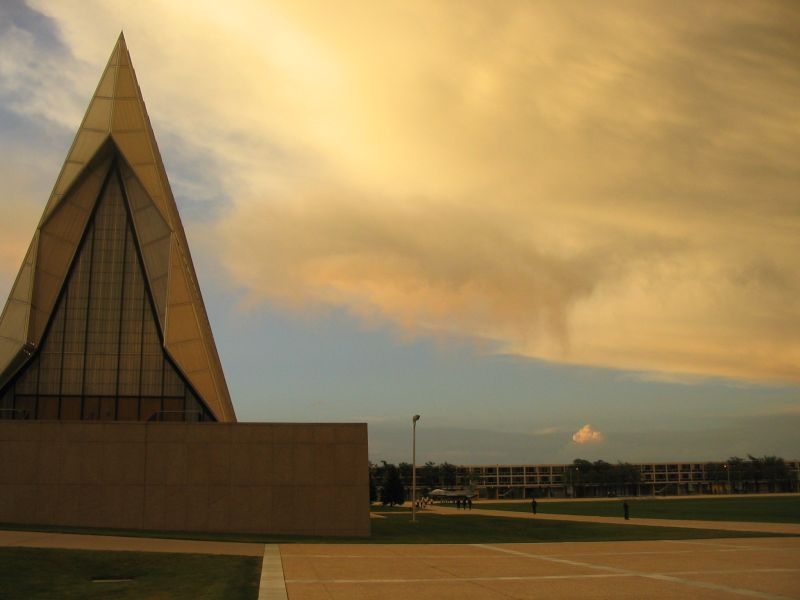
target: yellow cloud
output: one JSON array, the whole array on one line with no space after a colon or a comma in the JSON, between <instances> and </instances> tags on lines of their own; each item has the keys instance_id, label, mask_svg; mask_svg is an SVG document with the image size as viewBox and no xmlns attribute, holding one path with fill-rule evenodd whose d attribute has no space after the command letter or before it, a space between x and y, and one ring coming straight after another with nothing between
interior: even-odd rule
<instances>
[{"instance_id":1,"label":"yellow cloud","mask_svg":"<svg viewBox=\"0 0 800 600\"><path fill-rule=\"evenodd\" d=\"M590 424L586 424L579 430L573 434L572 439L574 443L583 445L584 444L590 444L599 443L604 441L604 436L601 432L594 429Z\"/></svg>"},{"instance_id":2,"label":"yellow cloud","mask_svg":"<svg viewBox=\"0 0 800 600\"><path fill-rule=\"evenodd\" d=\"M264 5L258 2L174 2L154 16L152 7L88 0L79 5L33 3L57 21L74 56L85 61L105 56L114 36L98 34L114 22L123 24L155 126L209 159L229 203L216 229L220 259L252 298L303 311L339 305L364 318L389 322L405 335L470 336L502 351L561 362L652 372L800 382L800 268L800 216L797 211L800 132L796 70L800 46L791 25L798 13L793 4L621 5L480 3L454 6L424 2Z\"/></svg>"}]
</instances>

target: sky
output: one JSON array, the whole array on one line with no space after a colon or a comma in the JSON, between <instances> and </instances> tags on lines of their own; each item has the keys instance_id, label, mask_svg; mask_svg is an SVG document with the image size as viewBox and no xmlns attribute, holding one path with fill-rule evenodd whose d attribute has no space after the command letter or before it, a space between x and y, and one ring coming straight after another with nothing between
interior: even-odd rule
<instances>
[{"instance_id":1,"label":"sky","mask_svg":"<svg viewBox=\"0 0 800 600\"><path fill-rule=\"evenodd\" d=\"M335 2L43 0L3 0L0 17L0 298L6 299L39 218L117 37L123 30L187 235L231 395L240 421L368 422L371 461L411 462L411 416L417 413L417 460L462 464L566 463L578 458L624 462L714 460L751 454L800 458L800 8L796 2L633 2L349 1Z\"/></svg>"}]
</instances>

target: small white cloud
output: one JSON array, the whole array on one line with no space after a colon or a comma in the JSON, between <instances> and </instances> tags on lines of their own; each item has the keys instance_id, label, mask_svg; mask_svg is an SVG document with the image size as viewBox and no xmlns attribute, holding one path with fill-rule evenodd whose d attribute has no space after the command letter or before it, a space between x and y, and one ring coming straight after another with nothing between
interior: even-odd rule
<instances>
[{"instance_id":1,"label":"small white cloud","mask_svg":"<svg viewBox=\"0 0 800 600\"><path fill-rule=\"evenodd\" d=\"M552 435L560 432L561 430L557 427L542 428L544 429L535 430L533 433L534 436L543 436Z\"/></svg>"},{"instance_id":2,"label":"small white cloud","mask_svg":"<svg viewBox=\"0 0 800 600\"><path fill-rule=\"evenodd\" d=\"M604 441L604 436L601 431L594 430L590 424L585 424L580 430L573 434L572 439L574 443L581 444L598 443Z\"/></svg>"}]
</instances>

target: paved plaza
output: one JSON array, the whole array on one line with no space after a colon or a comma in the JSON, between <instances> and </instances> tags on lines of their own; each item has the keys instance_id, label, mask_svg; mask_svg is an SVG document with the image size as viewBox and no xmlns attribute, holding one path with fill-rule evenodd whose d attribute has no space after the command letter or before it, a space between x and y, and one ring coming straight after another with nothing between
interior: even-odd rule
<instances>
[{"instance_id":1,"label":"paved plaza","mask_svg":"<svg viewBox=\"0 0 800 600\"><path fill-rule=\"evenodd\" d=\"M507 600L587 598L642 599L692 598L697 599L757 598L770 599L800 598L800 538L751 538L714 540L450 545L281 545L281 551L287 596L291 600L373 600L414 599Z\"/></svg>"}]
</instances>

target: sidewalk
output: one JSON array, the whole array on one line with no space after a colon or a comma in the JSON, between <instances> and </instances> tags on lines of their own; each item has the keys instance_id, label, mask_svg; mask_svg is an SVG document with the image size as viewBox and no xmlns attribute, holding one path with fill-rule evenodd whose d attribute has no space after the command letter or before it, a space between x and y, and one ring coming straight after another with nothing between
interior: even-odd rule
<instances>
[{"instance_id":1,"label":"sidewalk","mask_svg":"<svg viewBox=\"0 0 800 600\"><path fill-rule=\"evenodd\" d=\"M621 517L611 517L537 513L535 516L528 512L481 509L479 504L474 504L472 510L457 509L451 506L440 506L432 505L422 510L421 513L428 512L453 516L473 514L511 518L564 521L593 522L599 523L666 527L674 527L749 532L774 533L782 533L794 535L800 535L800 524L784 523L740 522L689 520L656 519L638 518L634 517L627 521Z\"/></svg>"},{"instance_id":2,"label":"sidewalk","mask_svg":"<svg viewBox=\"0 0 800 600\"><path fill-rule=\"evenodd\" d=\"M261 543L248 543L171 539L144 537L132 537L17 531L0 530L0 547L18 547L55 548L80 550L127 551L150 552L187 553L250 556L263 556L265 545Z\"/></svg>"}]
</instances>

